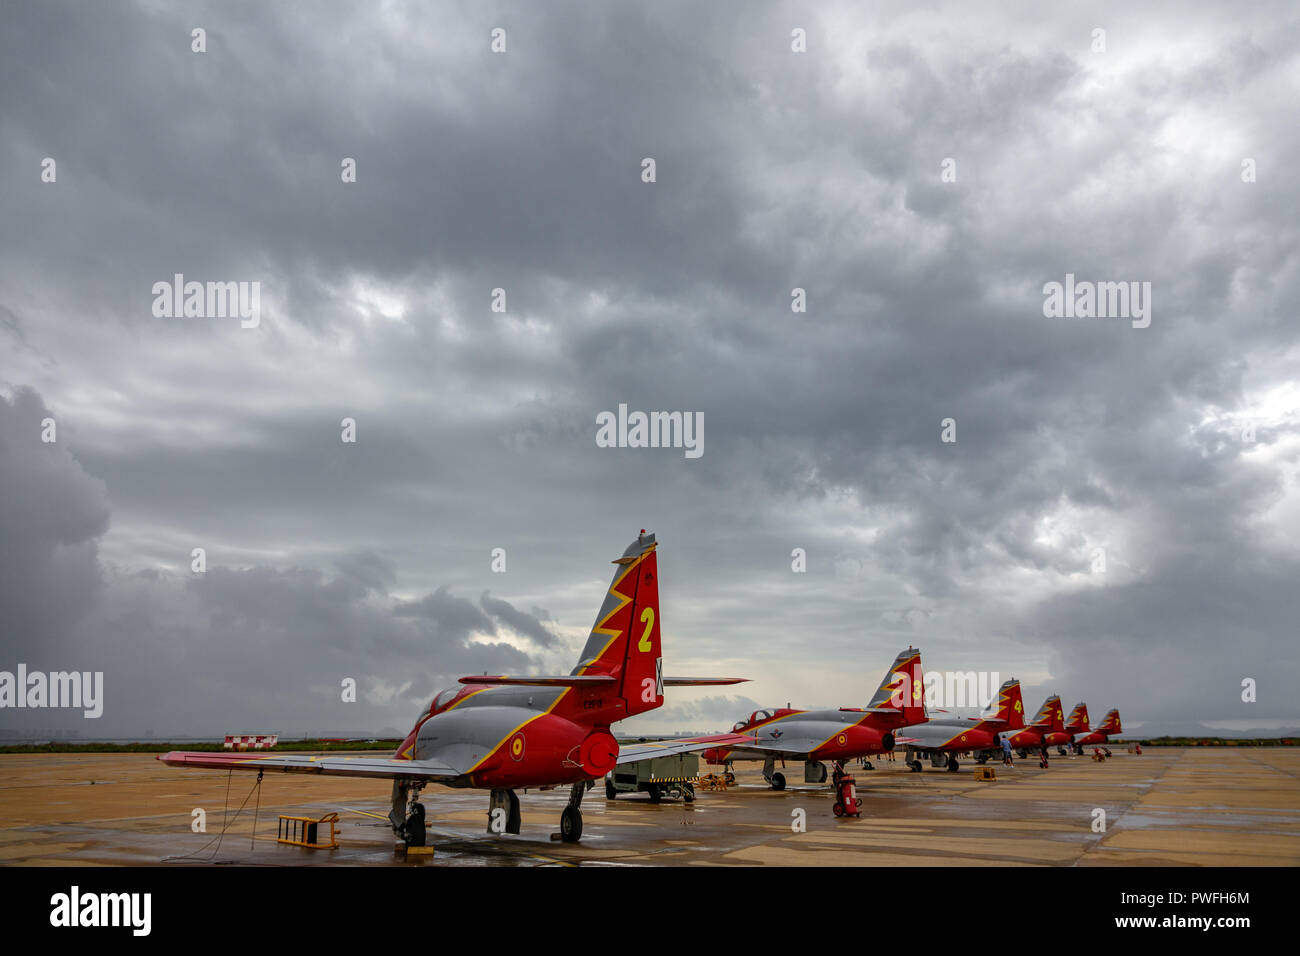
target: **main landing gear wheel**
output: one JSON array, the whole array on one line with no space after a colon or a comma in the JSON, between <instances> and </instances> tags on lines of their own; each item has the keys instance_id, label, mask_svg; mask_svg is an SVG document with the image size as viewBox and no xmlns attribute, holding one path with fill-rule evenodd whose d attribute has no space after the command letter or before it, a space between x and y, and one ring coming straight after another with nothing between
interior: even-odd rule
<instances>
[{"instance_id":1,"label":"main landing gear wheel","mask_svg":"<svg viewBox=\"0 0 1300 956\"><path fill-rule=\"evenodd\" d=\"M577 782L572 785L567 805L562 813L560 824L560 830L558 834L553 833L551 838L561 840L567 843L577 843L581 838L583 827L580 805L583 797L587 791L595 786L595 780L590 779Z\"/></svg>"},{"instance_id":2,"label":"main landing gear wheel","mask_svg":"<svg viewBox=\"0 0 1300 956\"><path fill-rule=\"evenodd\" d=\"M605 791L607 800L616 800L617 792L612 781L609 777L605 777Z\"/></svg>"},{"instance_id":3,"label":"main landing gear wheel","mask_svg":"<svg viewBox=\"0 0 1300 956\"><path fill-rule=\"evenodd\" d=\"M561 840L567 843L577 843L581 839L583 828L582 814L578 807L568 806L563 811L560 824Z\"/></svg>"},{"instance_id":4,"label":"main landing gear wheel","mask_svg":"<svg viewBox=\"0 0 1300 956\"><path fill-rule=\"evenodd\" d=\"M863 769L867 771L875 770L871 761L868 760L863 762Z\"/></svg>"},{"instance_id":5,"label":"main landing gear wheel","mask_svg":"<svg viewBox=\"0 0 1300 956\"><path fill-rule=\"evenodd\" d=\"M1018 757L1023 760L1023 759L1027 759L1028 755L1027 751L1023 749L1018 751Z\"/></svg>"},{"instance_id":6,"label":"main landing gear wheel","mask_svg":"<svg viewBox=\"0 0 1300 956\"><path fill-rule=\"evenodd\" d=\"M494 835L511 834L518 835L521 831L521 818L520 803L518 797L512 789L498 788L490 791L487 832Z\"/></svg>"},{"instance_id":7,"label":"main landing gear wheel","mask_svg":"<svg viewBox=\"0 0 1300 956\"><path fill-rule=\"evenodd\" d=\"M695 792L693 784L685 783L682 791L684 803L693 803L695 799Z\"/></svg>"},{"instance_id":8,"label":"main landing gear wheel","mask_svg":"<svg viewBox=\"0 0 1300 956\"><path fill-rule=\"evenodd\" d=\"M987 762L989 758L987 753L980 753L976 758L976 763L982 765Z\"/></svg>"},{"instance_id":9,"label":"main landing gear wheel","mask_svg":"<svg viewBox=\"0 0 1300 956\"><path fill-rule=\"evenodd\" d=\"M923 767L921 761L918 759L914 759L909 764L910 769L914 772L918 773L922 772Z\"/></svg>"},{"instance_id":10,"label":"main landing gear wheel","mask_svg":"<svg viewBox=\"0 0 1300 956\"><path fill-rule=\"evenodd\" d=\"M783 774L779 772L777 772L772 775L771 784L773 790L778 791L784 790L786 785L786 780Z\"/></svg>"},{"instance_id":11,"label":"main landing gear wheel","mask_svg":"<svg viewBox=\"0 0 1300 956\"><path fill-rule=\"evenodd\" d=\"M956 772L959 768L959 764L955 756L949 755L946 765L947 772Z\"/></svg>"},{"instance_id":12,"label":"main landing gear wheel","mask_svg":"<svg viewBox=\"0 0 1300 956\"><path fill-rule=\"evenodd\" d=\"M422 847L426 845L425 812L423 805L417 802L411 805L410 812L403 829L403 838L408 847Z\"/></svg>"},{"instance_id":13,"label":"main landing gear wheel","mask_svg":"<svg viewBox=\"0 0 1300 956\"><path fill-rule=\"evenodd\" d=\"M662 798L662 792L658 784L650 784L647 788L647 792L651 803L659 803Z\"/></svg>"}]
</instances>

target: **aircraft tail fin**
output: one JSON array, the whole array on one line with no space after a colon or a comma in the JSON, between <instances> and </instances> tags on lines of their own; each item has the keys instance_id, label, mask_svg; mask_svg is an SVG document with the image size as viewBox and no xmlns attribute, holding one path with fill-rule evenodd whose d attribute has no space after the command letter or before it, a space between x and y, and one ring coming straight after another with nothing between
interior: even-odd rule
<instances>
[{"instance_id":1,"label":"aircraft tail fin","mask_svg":"<svg viewBox=\"0 0 1300 956\"><path fill-rule=\"evenodd\" d=\"M1087 733L1090 729L1089 715L1086 703L1080 702L1074 707L1065 723L1065 729L1071 733Z\"/></svg>"},{"instance_id":2,"label":"aircraft tail fin","mask_svg":"<svg viewBox=\"0 0 1300 956\"><path fill-rule=\"evenodd\" d=\"M999 689L997 696L984 715L984 719L997 722L1002 725L999 730L1021 730L1024 726L1024 710L1020 682L1013 678L1003 683Z\"/></svg>"},{"instance_id":3,"label":"aircraft tail fin","mask_svg":"<svg viewBox=\"0 0 1300 956\"><path fill-rule=\"evenodd\" d=\"M1058 695L1052 695L1046 699L1032 720L1031 726L1053 732L1064 731L1063 708Z\"/></svg>"},{"instance_id":4,"label":"aircraft tail fin","mask_svg":"<svg viewBox=\"0 0 1300 956\"><path fill-rule=\"evenodd\" d=\"M894 712L904 725L920 723L926 719L924 697L924 676L921 663L921 651L910 647L897 656L869 703L867 710Z\"/></svg>"},{"instance_id":5,"label":"aircraft tail fin","mask_svg":"<svg viewBox=\"0 0 1300 956\"><path fill-rule=\"evenodd\" d=\"M657 572L657 546L655 535L643 531L614 563L616 567L612 580L578 664L572 672L573 676L610 675L618 680L617 695L625 705L624 717L661 707L664 700Z\"/></svg>"},{"instance_id":6,"label":"aircraft tail fin","mask_svg":"<svg viewBox=\"0 0 1300 956\"><path fill-rule=\"evenodd\" d=\"M1110 734L1118 734L1123 733L1119 710L1115 709L1111 709L1106 715L1101 725L1098 729L1103 732Z\"/></svg>"}]
</instances>

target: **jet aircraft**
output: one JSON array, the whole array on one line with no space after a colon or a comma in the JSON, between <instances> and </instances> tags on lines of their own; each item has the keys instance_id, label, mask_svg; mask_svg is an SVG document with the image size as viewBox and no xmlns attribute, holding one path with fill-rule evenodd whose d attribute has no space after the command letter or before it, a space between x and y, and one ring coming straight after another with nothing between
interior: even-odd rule
<instances>
[{"instance_id":1,"label":"jet aircraft","mask_svg":"<svg viewBox=\"0 0 1300 956\"><path fill-rule=\"evenodd\" d=\"M460 678L460 685L437 692L397 750L388 758L260 753L167 752L158 758L172 766L264 772L270 770L388 779L392 781L390 822L395 833L411 847L425 843L425 812L418 793L429 783L490 790L489 832L520 833L519 788L572 787L560 823L561 839L577 843L582 833L581 799L587 790L617 764L752 742L746 735L733 734L620 745L610 731L614 722L661 707L666 686L736 685L745 678L676 678L663 676L656 538L643 530L621 557L580 659L570 674L550 676L476 676Z\"/></svg>"},{"instance_id":2,"label":"jet aircraft","mask_svg":"<svg viewBox=\"0 0 1300 956\"><path fill-rule=\"evenodd\" d=\"M1094 730L1089 730L1085 724L1082 735L1076 736L1074 742L1078 752L1082 753L1084 746L1099 746L1104 747L1108 744L1110 736L1123 733L1118 709L1112 709L1106 715L1101 725Z\"/></svg>"},{"instance_id":3,"label":"jet aircraft","mask_svg":"<svg viewBox=\"0 0 1300 956\"><path fill-rule=\"evenodd\" d=\"M957 754L974 751L978 763L985 763L991 754L1001 753L1000 732L1020 730L1025 727L1020 682L1012 678L1002 684L997 697L984 715L977 717L933 717L896 734L896 742L906 748L908 766L917 773L923 769L921 758L929 758L934 766L944 765L949 772L958 770Z\"/></svg>"},{"instance_id":4,"label":"jet aircraft","mask_svg":"<svg viewBox=\"0 0 1300 956\"><path fill-rule=\"evenodd\" d=\"M756 742L717 746L704 752L705 759L712 764L727 764L739 760L763 760L763 777L775 791L785 789L785 775L775 769L776 760L799 760L805 763L804 782L819 783L826 781L826 760L834 762L836 784L846 760L880 754L894 749L895 730L924 720L923 681L920 651L911 647L899 654L866 708L842 708L835 710L763 709L736 723L732 732L756 738Z\"/></svg>"},{"instance_id":5,"label":"jet aircraft","mask_svg":"<svg viewBox=\"0 0 1300 956\"><path fill-rule=\"evenodd\" d=\"M1086 703L1081 702L1074 707L1069 716L1065 718L1063 730L1051 732L1044 736L1044 744L1049 747L1055 746L1060 755L1066 755L1066 748L1076 749L1074 742L1076 735L1088 732L1089 724L1089 718Z\"/></svg>"},{"instance_id":6,"label":"jet aircraft","mask_svg":"<svg viewBox=\"0 0 1300 956\"><path fill-rule=\"evenodd\" d=\"M1040 767L1047 767L1047 737L1054 733L1064 733L1063 710L1059 696L1053 695L1047 698L1029 725L1020 730L1003 732L1001 736L1009 739L1013 749L1017 750L1021 759L1025 758L1031 749L1040 752Z\"/></svg>"}]
</instances>

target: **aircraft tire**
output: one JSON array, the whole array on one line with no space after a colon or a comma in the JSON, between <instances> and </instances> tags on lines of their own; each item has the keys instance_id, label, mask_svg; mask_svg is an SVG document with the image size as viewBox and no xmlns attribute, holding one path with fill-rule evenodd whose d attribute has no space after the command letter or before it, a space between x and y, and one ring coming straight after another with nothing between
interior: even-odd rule
<instances>
[{"instance_id":1,"label":"aircraft tire","mask_svg":"<svg viewBox=\"0 0 1300 956\"><path fill-rule=\"evenodd\" d=\"M692 803L695 799L695 792L693 784L687 783L683 785L683 800L687 803Z\"/></svg>"},{"instance_id":2,"label":"aircraft tire","mask_svg":"<svg viewBox=\"0 0 1300 956\"><path fill-rule=\"evenodd\" d=\"M578 807L566 807L562 813L560 829L562 841L568 843L576 843L580 841L583 829L582 815Z\"/></svg>"},{"instance_id":3,"label":"aircraft tire","mask_svg":"<svg viewBox=\"0 0 1300 956\"><path fill-rule=\"evenodd\" d=\"M617 791L612 781L609 777L606 777L605 782L605 788L606 798L609 800L614 800L617 796Z\"/></svg>"},{"instance_id":4,"label":"aircraft tire","mask_svg":"<svg viewBox=\"0 0 1300 956\"><path fill-rule=\"evenodd\" d=\"M784 791L786 784L786 780L783 773L778 772L774 773L771 781L772 789L776 791Z\"/></svg>"},{"instance_id":5,"label":"aircraft tire","mask_svg":"<svg viewBox=\"0 0 1300 956\"><path fill-rule=\"evenodd\" d=\"M868 760L864 762L863 769L867 771L875 770L874 769L872 762Z\"/></svg>"},{"instance_id":6,"label":"aircraft tire","mask_svg":"<svg viewBox=\"0 0 1300 956\"><path fill-rule=\"evenodd\" d=\"M954 756L950 756L945 767L950 772L956 772L959 768L959 764Z\"/></svg>"},{"instance_id":7,"label":"aircraft tire","mask_svg":"<svg viewBox=\"0 0 1300 956\"><path fill-rule=\"evenodd\" d=\"M403 836L407 846L422 847L426 845L425 812L423 805L416 802L411 808L411 812L405 823Z\"/></svg>"},{"instance_id":8,"label":"aircraft tire","mask_svg":"<svg viewBox=\"0 0 1300 956\"><path fill-rule=\"evenodd\" d=\"M909 766L912 771L913 772L921 773L923 768L920 759L915 759L910 762Z\"/></svg>"},{"instance_id":9,"label":"aircraft tire","mask_svg":"<svg viewBox=\"0 0 1300 956\"><path fill-rule=\"evenodd\" d=\"M647 788L647 792L650 802L656 804L662 801L662 792L658 784L650 784Z\"/></svg>"}]
</instances>

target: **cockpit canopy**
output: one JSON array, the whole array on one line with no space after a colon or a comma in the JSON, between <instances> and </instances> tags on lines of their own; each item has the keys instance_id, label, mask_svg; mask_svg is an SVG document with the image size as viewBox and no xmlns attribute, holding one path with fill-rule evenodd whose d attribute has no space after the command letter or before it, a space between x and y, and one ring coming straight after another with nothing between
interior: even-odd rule
<instances>
[{"instance_id":1,"label":"cockpit canopy","mask_svg":"<svg viewBox=\"0 0 1300 956\"><path fill-rule=\"evenodd\" d=\"M435 695L429 709L429 713L433 713L447 706L466 687L461 686L441 690Z\"/></svg>"},{"instance_id":2,"label":"cockpit canopy","mask_svg":"<svg viewBox=\"0 0 1300 956\"><path fill-rule=\"evenodd\" d=\"M764 709L752 713L747 720L738 722L733 728L733 732L738 732L747 726L767 720L775 716L775 710L771 709Z\"/></svg>"}]
</instances>

